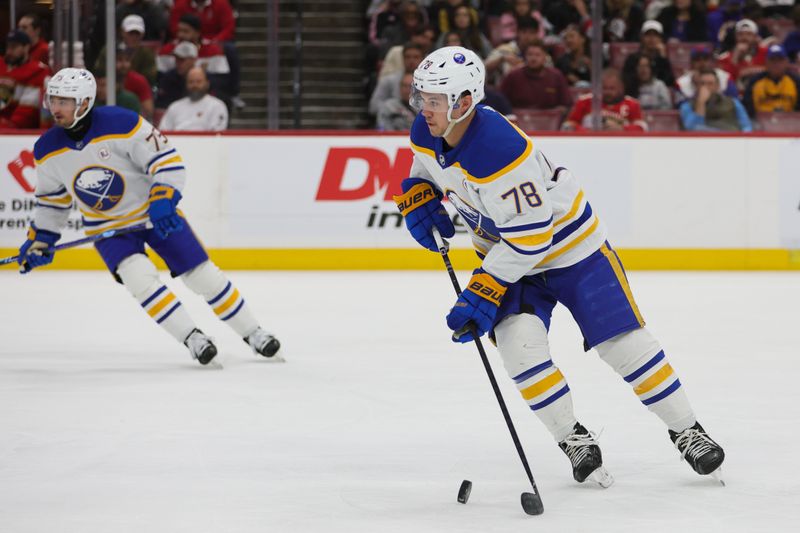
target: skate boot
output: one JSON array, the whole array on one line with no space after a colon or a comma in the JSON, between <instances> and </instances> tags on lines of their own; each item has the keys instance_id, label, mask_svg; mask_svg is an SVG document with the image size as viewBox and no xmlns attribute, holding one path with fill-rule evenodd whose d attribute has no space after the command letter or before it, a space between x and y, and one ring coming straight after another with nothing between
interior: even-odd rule
<instances>
[{"instance_id":1,"label":"skate boot","mask_svg":"<svg viewBox=\"0 0 800 533\"><path fill-rule=\"evenodd\" d=\"M581 483L588 479L607 489L614 482L613 478L603 466L602 461L602 455L595 434L589 431L579 423L576 423L571 434L557 444L571 461L573 469L573 476L576 481Z\"/></svg>"},{"instance_id":2,"label":"skate boot","mask_svg":"<svg viewBox=\"0 0 800 533\"><path fill-rule=\"evenodd\" d=\"M725 456L723 449L709 437L699 422L693 426L679 433L669 430L669 436L681 455L681 459L685 459L696 472L701 475L706 475L714 473L719 469L724 460ZM721 479L717 478L721 483Z\"/></svg>"},{"instance_id":3,"label":"skate boot","mask_svg":"<svg viewBox=\"0 0 800 533\"><path fill-rule=\"evenodd\" d=\"M250 335L243 340L252 348L255 353L263 356L269 359L273 359L277 361L284 361L280 356L276 356L276 354L280 348L280 342L272 335L259 327Z\"/></svg>"},{"instance_id":4,"label":"skate boot","mask_svg":"<svg viewBox=\"0 0 800 533\"><path fill-rule=\"evenodd\" d=\"M187 337L184 343L188 348L193 358L197 359L200 364L205 365L209 364L217 354L217 350L211 339L196 327Z\"/></svg>"}]
</instances>

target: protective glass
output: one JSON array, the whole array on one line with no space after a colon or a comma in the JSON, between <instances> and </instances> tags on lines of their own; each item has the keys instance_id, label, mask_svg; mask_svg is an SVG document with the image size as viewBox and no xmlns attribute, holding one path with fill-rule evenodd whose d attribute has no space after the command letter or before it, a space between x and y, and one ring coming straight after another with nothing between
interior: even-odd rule
<instances>
[{"instance_id":1,"label":"protective glass","mask_svg":"<svg viewBox=\"0 0 800 533\"><path fill-rule=\"evenodd\" d=\"M426 111L436 113L440 112L445 114L448 110L448 100L446 94L427 93L420 91L415 87L412 86L409 104L416 112Z\"/></svg>"}]
</instances>

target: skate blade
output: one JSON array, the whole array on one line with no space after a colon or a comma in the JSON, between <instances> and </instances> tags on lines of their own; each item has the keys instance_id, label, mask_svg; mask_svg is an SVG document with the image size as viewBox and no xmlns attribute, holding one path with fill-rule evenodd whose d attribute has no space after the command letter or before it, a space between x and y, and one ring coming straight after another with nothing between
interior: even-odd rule
<instances>
[{"instance_id":1,"label":"skate blade","mask_svg":"<svg viewBox=\"0 0 800 533\"><path fill-rule=\"evenodd\" d=\"M265 361L269 363L284 363L287 361L286 360L280 353L276 353L276 354L270 357L259 356L261 360Z\"/></svg>"},{"instance_id":2,"label":"skate blade","mask_svg":"<svg viewBox=\"0 0 800 533\"><path fill-rule=\"evenodd\" d=\"M605 489L609 488L614 482L614 478L608 471L605 467L602 466L598 468L587 477L587 480L597 484L601 487Z\"/></svg>"},{"instance_id":3,"label":"skate blade","mask_svg":"<svg viewBox=\"0 0 800 533\"><path fill-rule=\"evenodd\" d=\"M201 365L202 367L217 370L223 370L224 368L222 364L215 358L205 365Z\"/></svg>"},{"instance_id":4,"label":"skate blade","mask_svg":"<svg viewBox=\"0 0 800 533\"><path fill-rule=\"evenodd\" d=\"M711 477L721 484L721 486L725 487L727 485L722 477L722 470L719 466L716 470L709 474Z\"/></svg>"}]
</instances>

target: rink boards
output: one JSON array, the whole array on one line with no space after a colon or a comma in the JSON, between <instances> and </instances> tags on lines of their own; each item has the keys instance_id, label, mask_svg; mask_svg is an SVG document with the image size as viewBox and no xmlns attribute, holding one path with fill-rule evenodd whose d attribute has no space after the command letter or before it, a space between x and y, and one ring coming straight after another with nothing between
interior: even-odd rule
<instances>
[{"instance_id":1,"label":"rink boards","mask_svg":"<svg viewBox=\"0 0 800 533\"><path fill-rule=\"evenodd\" d=\"M190 175L181 206L198 234L223 269L424 269L441 267L438 256L418 249L405 230L390 195L409 173L412 156L406 136L332 132L279 134L170 135L170 139L182 155ZM800 269L800 217L800 139L796 136L681 136L555 135L532 137L553 163L570 169L580 180L593 207L609 228L610 242L620 251L629 269ZM3 134L0 138L0 256L12 255L23 239L31 217L35 170L31 152L36 136ZM102 268L102 263L91 248L60 253L55 268ZM477 264L462 226L455 220L462 232L455 239L453 257L462 269ZM63 240L81 237L79 211L73 211Z\"/></svg>"}]
</instances>

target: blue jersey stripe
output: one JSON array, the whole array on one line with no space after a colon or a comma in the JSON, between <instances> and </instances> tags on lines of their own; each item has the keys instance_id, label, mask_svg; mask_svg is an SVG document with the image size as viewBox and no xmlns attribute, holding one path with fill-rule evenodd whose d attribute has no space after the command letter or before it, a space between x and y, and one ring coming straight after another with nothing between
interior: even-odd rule
<instances>
[{"instance_id":1,"label":"blue jersey stripe","mask_svg":"<svg viewBox=\"0 0 800 533\"><path fill-rule=\"evenodd\" d=\"M501 228L499 227L497 228L500 233L505 233L522 231L538 229L545 228L552 224L552 215L548 220L541 222L509 227Z\"/></svg>"},{"instance_id":2,"label":"blue jersey stripe","mask_svg":"<svg viewBox=\"0 0 800 533\"><path fill-rule=\"evenodd\" d=\"M42 198L59 196L63 195L67 193L67 189L63 185L60 189L55 192L37 195L34 196L37 198Z\"/></svg>"},{"instance_id":3,"label":"blue jersey stripe","mask_svg":"<svg viewBox=\"0 0 800 533\"><path fill-rule=\"evenodd\" d=\"M233 317L234 316L240 311L244 304L244 298L240 303L231 313L226 316L221 318L222 321L226 321Z\"/></svg>"},{"instance_id":4,"label":"blue jersey stripe","mask_svg":"<svg viewBox=\"0 0 800 533\"><path fill-rule=\"evenodd\" d=\"M170 150L161 154L156 155L156 156L149 161L146 167L146 172L149 173L149 171L152 165L160 159L161 159L171 154L176 153L176 148L175 150L174 148Z\"/></svg>"},{"instance_id":5,"label":"blue jersey stripe","mask_svg":"<svg viewBox=\"0 0 800 533\"><path fill-rule=\"evenodd\" d=\"M151 302L159 295L166 290L166 286L163 285L142 303L141 302L142 307L145 307Z\"/></svg>"},{"instance_id":6,"label":"blue jersey stripe","mask_svg":"<svg viewBox=\"0 0 800 533\"><path fill-rule=\"evenodd\" d=\"M654 366L664 359L665 356L663 350L657 353L657 354L641 367L637 370L627 376L624 377L624 380L629 383L634 381Z\"/></svg>"},{"instance_id":7,"label":"blue jersey stripe","mask_svg":"<svg viewBox=\"0 0 800 533\"><path fill-rule=\"evenodd\" d=\"M183 170L186 168L183 166L179 166L175 167L172 167L162 168L157 171L153 174L155 176L163 172L166 172L179 170Z\"/></svg>"},{"instance_id":8,"label":"blue jersey stripe","mask_svg":"<svg viewBox=\"0 0 800 533\"><path fill-rule=\"evenodd\" d=\"M591 206L587 203L584 211L578 219L556 232L553 237L553 244L554 246L575 232L587 221L592 217L592 211Z\"/></svg>"},{"instance_id":9,"label":"blue jersey stripe","mask_svg":"<svg viewBox=\"0 0 800 533\"><path fill-rule=\"evenodd\" d=\"M546 399L539 403L530 406L531 410L537 410L547 406L566 394L570 390L568 385L565 385L564 387Z\"/></svg>"},{"instance_id":10,"label":"blue jersey stripe","mask_svg":"<svg viewBox=\"0 0 800 533\"><path fill-rule=\"evenodd\" d=\"M544 370L553 366L552 359L545 362L535 366L529 369L524 372L513 378L514 381L519 384Z\"/></svg>"},{"instance_id":11,"label":"blue jersey stripe","mask_svg":"<svg viewBox=\"0 0 800 533\"><path fill-rule=\"evenodd\" d=\"M229 281L223 290L216 296L207 302L210 305L212 305L222 298L232 286L232 283Z\"/></svg>"},{"instance_id":12,"label":"blue jersey stripe","mask_svg":"<svg viewBox=\"0 0 800 533\"><path fill-rule=\"evenodd\" d=\"M181 302L177 302L176 304L159 319L157 321L159 324L166 320L177 308L181 306Z\"/></svg>"},{"instance_id":13,"label":"blue jersey stripe","mask_svg":"<svg viewBox=\"0 0 800 533\"><path fill-rule=\"evenodd\" d=\"M671 385L660 393L652 397L642 401L643 404L647 406L657 402L665 398L671 394L681 386L680 380L676 379Z\"/></svg>"},{"instance_id":14,"label":"blue jersey stripe","mask_svg":"<svg viewBox=\"0 0 800 533\"><path fill-rule=\"evenodd\" d=\"M546 246L532 251L523 250L515 246L509 242L505 239L502 241L513 250L518 253L524 255L538 255L545 252L552 247L550 243Z\"/></svg>"},{"instance_id":15,"label":"blue jersey stripe","mask_svg":"<svg viewBox=\"0 0 800 533\"><path fill-rule=\"evenodd\" d=\"M66 206L66 207L51 205L46 204L42 204L38 202L36 202L36 207L42 207L54 209L59 210L70 210L72 206Z\"/></svg>"}]
</instances>

